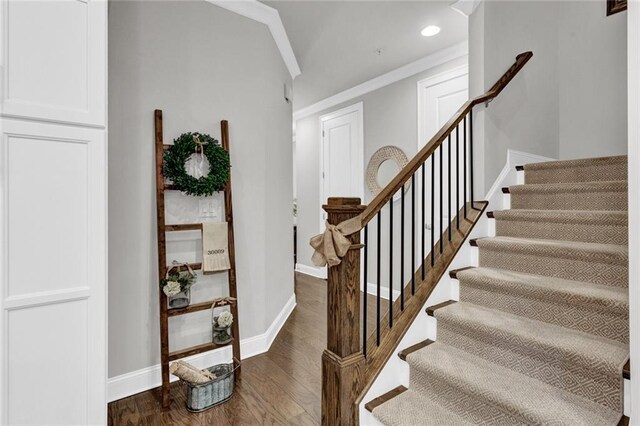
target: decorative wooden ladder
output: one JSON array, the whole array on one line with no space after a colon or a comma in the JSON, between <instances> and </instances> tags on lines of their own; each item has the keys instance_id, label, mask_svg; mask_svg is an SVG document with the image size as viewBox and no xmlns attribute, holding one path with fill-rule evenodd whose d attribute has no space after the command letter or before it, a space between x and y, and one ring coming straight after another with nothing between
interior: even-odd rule
<instances>
[{"instance_id":1,"label":"decorative wooden ladder","mask_svg":"<svg viewBox=\"0 0 640 426\"><path fill-rule=\"evenodd\" d=\"M240 346L237 305L237 291L235 256L231 178L224 189L225 218L228 225L228 237L230 264L228 272L229 296L236 299L230 306L234 319L232 326L232 333L233 339L227 345L218 345L212 342L172 352L169 352L169 317L177 316L210 309L214 300L190 305L184 308L173 309L169 310L167 298L162 291L159 291L161 346L162 390L162 405L165 409L170 407L170 385L169 362L225 346L232 345L236 382L240 377L240 368L237 364L240 359ZM164 152L172 147L163 143L162 110L154 110L155 122L156 181L157 226L158 266L159 275L157 279L162 279L166 274L168 267L166 257L166 232L197 230L202 230L202 223L166 225L165 220L165 211L164 194L165 190L176 190L173 186L165 183L163 168ZM229 153L229 145L228 122L224 119L221 123L221 145ZM202 270L202 263L189 264L193 270ZM154 284L159 287L159 282Z\"/></svg>"}]
</instances>

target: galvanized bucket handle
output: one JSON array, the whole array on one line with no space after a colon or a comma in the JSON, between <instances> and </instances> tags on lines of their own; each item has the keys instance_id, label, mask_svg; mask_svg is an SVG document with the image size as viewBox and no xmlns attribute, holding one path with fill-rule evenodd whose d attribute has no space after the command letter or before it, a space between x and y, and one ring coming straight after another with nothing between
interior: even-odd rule
<instances>
[{"instance_id":1,"label":"galvanized bucket handle","mask_svg":"<svg viewBox=\"0 0 640 426\"><path fill-rule=\"evenodd\" d=\"M228 296L226 297L221 297L213 300L211 307L211 315L212 323L214 323L214 320L215 316L214 311L216 307L221 307L229 305L232 305L237 299L233 297ZM233 321L237 320L234 316Z\"/></svg>"},{"instance_id":2,"label":"galvanized bucket handle","mask_svg":"<svg viewBox=\"0 0 640 426\"><path fill-rule=\"evenodd\" d=\"M189 263L184 263L173 260L172 262L172 266L168 268L167 269L165 278L168 279L171 271L177 268L177 271L180 272L180 267L185 267L187 271L192 277L196 277L196 274Z\"/></svg>"},{"instance_id":3,"label":"galvanized bucket handle","mask_svg":"<svg viewBox=\"0 0 640 426\"><path fill-rule=\"evenodd\" d=\"M230 371L222 376L218 377L219 378L225 378L234 373L241 365L241 361L234 357L233 357L232 361L234 365L234 368Z\"/></svg>"}]
</instances>

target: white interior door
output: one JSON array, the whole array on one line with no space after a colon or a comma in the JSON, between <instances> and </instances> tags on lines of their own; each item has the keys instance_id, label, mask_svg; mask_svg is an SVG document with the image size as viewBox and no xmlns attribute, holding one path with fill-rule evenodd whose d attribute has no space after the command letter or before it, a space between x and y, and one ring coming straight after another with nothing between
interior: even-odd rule
<instances>
[{"instance_id":1,"label":"white interior door","mask_svg":"<svg viewBox=\"0 0 640 426\"><path fill-rule=\"evenodd\" d=\"M458 170L462 175L463 165L463 126L460 125L457 140L456 131L451 135L450 144L448 139L442 146L442 151L438 150L435 154L435 166L432 173L432 161L427 161L425 182L426 190L427 240L432 243L430 239L431 226L434 226L434 240L438 242L440 229L445 230L455 216L457 206L462 207L464 190L462 181L458 182L456 175L456 159L458 163ZM418 149L422 148L458 110L468 99L468 68L466 65L418 82ZM434 219L432 225L430 220L432 176L435 194L434 201ZM448 193L449 184L452 191L451 204L449 204ZM442 205L440 201L440 187L442 183ZM456 195L460 195L456 204ZM442 154L442 168L440 158Z\"/></svg>"},{"instance_id":2,"label":"white interior door","mask_svg":"<svg viewBox=\"0 0 640 426\"><path fill-rule=\"evenodd\" d=\"M0 425L89 425L106 424L106 327L107 198L106 181L106 42L107 2L100 0L56 0L40 1L6 0L0 4L0 67L3 77L0 87Z\"/></svg>"},{"instance_id":3,"label":"white interior door","mask_svg":"<svg viewBox=\"0 0 640 426\"><path fill-rule=\"evenodd\" d=\"M363 169L363 113L362 102L321 117L321 174L320 178L321 184L321 205L326 203L329 197L363 197L364 186ZM321 229L324 229L324 221L327 215L322 211Z\"/></svg>"},{"instance_id":4,"label":"white interior door","mask_svg":"<svg viewBox=\"0 0 640 426\"><path fill-rule=\"evenodd\" d=\"M455 113L468 99L468 74L467 65L436 76L418 82L419 116L419 135L418 148L422 148L429 140Z\"/></svg>"}]
</instances>

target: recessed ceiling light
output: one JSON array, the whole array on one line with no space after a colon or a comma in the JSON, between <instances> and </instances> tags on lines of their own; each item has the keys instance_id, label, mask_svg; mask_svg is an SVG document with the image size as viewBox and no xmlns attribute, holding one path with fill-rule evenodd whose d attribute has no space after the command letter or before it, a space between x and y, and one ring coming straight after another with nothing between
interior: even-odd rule
<instances>
[{"instance_id":1,"label":"recessed ceiling light","mask_svg":"<svg viewBox=\"0 0 640 426\"><path fill-rule=\"evenodd\" d=\"M421 33L423 36L430 37L435 35L439 33L441 29L437 26L433 25L429 25L422 30Z\"/></svg>"}]
</instances>

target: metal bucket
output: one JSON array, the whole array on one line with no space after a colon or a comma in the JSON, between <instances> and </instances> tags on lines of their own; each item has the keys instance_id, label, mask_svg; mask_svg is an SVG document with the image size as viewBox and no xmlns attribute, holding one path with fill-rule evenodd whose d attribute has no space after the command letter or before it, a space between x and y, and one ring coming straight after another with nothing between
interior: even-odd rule
<instances>
[{"instance_id":1,"label":"metal bucket","mask_svg":"<svg viewBox=\"0 0 640 426\"><path fill-rule=\"evenodd\" d=\"M209 382L200 384L193 384L186 382L187 398L187 409L192 412L200 412L208 409L229 399L232 395L234 387L234 362L227 364L220 364L206 369L216 375L216 378Z\"/></svg>"},{"instance_id":2,"label":"metal bucket","mask_svg":"<svg viewBox=\"0 0 640 426\"><path fill-rule=\"evenodd\" d=\"M190 289L186 290L168 298L168 309L175 309L184 308L190 305Z\"/></svg>"}]
</instances>

